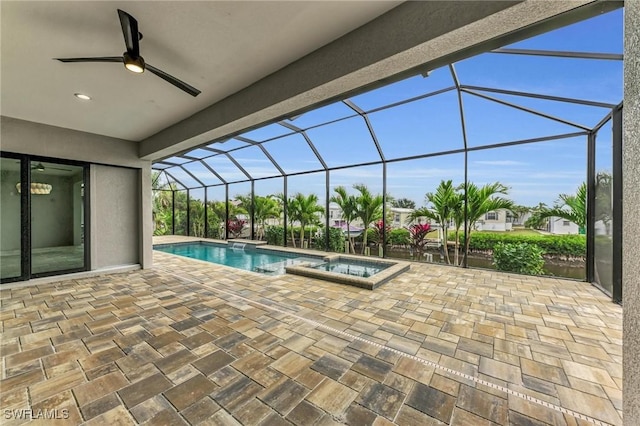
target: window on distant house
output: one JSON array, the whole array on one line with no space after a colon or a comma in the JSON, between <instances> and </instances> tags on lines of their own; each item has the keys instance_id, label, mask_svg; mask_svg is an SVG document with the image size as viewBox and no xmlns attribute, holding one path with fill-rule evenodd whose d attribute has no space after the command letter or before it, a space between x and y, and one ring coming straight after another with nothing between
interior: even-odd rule
<instances>
[{"instance_id":1,"label":"window on distant house","mask_svg":"<svg viewBox=\"0 0 640 426\"><path fill-rule=\"evenodd\" d=\"M486 212L485 219L488 220L498 220L498 216L497 212L488 212L487 214Z\"/></svg>"},{"instance_id":2,"label":"window on distant house","mask_svg":"<svg viewBox=\"0 0 640 426\"><path fill-rule=\"evenodd\" d=\"M330 218L334 218L334 211L330 211Z\"/></svg>"},{"instance_id":3,"label":"window on distant house","mask_svg":"<svg viewBox=\"0 0 640 426\"><path fill-rule=\"evenodd\" d=\"M400 214L394 214L394 221L398 223L400 222Z\"/></svg>"},{"instance_id":4,"label":"window on distant house","mask_svg":"<svg viewBox=\"0 0 640 426\"><path fill-rule=\"evenodd\" d=\"M570 221L568 220L564 220L563 222L563 226L570 226Z\"/></svg>"}]
</instances>

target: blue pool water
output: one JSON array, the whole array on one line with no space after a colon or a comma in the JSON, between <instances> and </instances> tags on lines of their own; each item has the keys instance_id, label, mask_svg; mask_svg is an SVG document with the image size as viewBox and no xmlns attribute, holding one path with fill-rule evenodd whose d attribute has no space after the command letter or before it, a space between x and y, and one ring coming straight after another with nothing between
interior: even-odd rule
<instances>
[{"instance_id":1,"label":"blue pool water","mask_svg":"<svg viewBox=\"0 0 640 426\"><path fill-rule=\"evenodd\" d=\"M314 266L313 268L330 272L367 278L387 268L389 265L384 265L361 262L341 259L337 261L332 261Z\"/></svg>"},{"instance_id":2,"label":"blue pool water","mask_svg":"<svg viewBox=\"0 0 640 426\"><path fill-rule=\"evenodd\" d=\"M307 258L302 258L296 255L290 255L283 253L275 254L257 249L247 249L247 250L232 248L226 245L209 243L179 243L153 246L155 250L192 258L245 270L270 274L284 274L284 266L310 260ZM315 262L319 259L313 259Z\"/></svg>"}]
</instances>

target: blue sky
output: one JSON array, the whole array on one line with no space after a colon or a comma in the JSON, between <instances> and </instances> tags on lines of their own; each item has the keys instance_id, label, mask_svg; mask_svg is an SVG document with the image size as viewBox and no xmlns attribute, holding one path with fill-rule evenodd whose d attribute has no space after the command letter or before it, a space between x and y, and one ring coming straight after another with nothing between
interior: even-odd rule
<instances>
[{"instance_id":1,"label":"blue sky","mask_svg":"<svg viewBox=\"0 0 640 426\"><path fill-rule=\"evenodd\" d=\"M622 100L622 61L574 59L487 53L453 64L461 84L583 99L615 104ZM480 185L498 180L510 188L509 197L519 204L534 206L541 202L552 205L560 193L573 193L586 176L586 136L487 150L472 151L468 155L468 179ZM463 139L457 92L453 90L400 106L370 113L369 118L386 160L463 148ZM329 167L376 161L380 158L363 119L343 103L338 102L293 118L289 123L304 129ZM469 147L578 132L580 128L531 114L464 92L462 96L467 142ZM610 53L622 53L622 23L623 9L619 10L505 47L515 48ZM457 184L464 180L464 155L453 154L387 164L387 192L396 198L410 198L423 206L425 193L435 190L440 180L452 179ZM302 136L277 123L241 135L257 142L275 138L263 145L287 174L323 168ZM350 98L354 104L366 111L394 102L453 86L454 82L449 67L431 71L427 78L417 76ZM489 96L558 117L580 126L592 127L608 113L608 109L485 92ZM258 147L234 139L211 147L227 151L241 147L249 147L232 152L232 156L254 178L279 175L278 171ZM382 165L331 171L331 187L342 185L350 188L355 183L365 183L374 192L382 193ZM323 202L325 197L325 174L321 172L309 175L288 177L288 192L316 193ZM598 170L611 170L611 126L607 125L599 132L597 142ZM247 178L226 156L217 156L204 160L228 182ZM282 178L255 181L256 194L265 195L282 191ZM207 185L219 184L220 180L199 164L186 164L187 168ZM188 174L174 169L167 169L177 178L189 186L200 186ZM249 193L249 182L230 185L230 196ZM209 188L209 199L224 198L224 187ZM200 158L211 153L195 149L189 154ZM313 127L337 118L343 120L319 127ZM199 198L203 190L191 194Z\"/></svg>"}]
</instances>

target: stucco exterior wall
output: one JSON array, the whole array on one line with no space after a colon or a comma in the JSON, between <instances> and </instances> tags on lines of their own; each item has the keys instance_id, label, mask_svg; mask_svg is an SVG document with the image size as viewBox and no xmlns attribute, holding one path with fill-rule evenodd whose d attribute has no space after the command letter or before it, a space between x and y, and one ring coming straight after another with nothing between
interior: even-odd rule
<instances>
[{"instance_id":1,"label":"stucco exterior wall","mask_svg":"<svg viewBox=\"0 0 640 426\"><path fill-rule=\"evenodd\" d=\"M143 267L150 267L152 256L152 236L153 228L151 210L151 165L149 161L140 160L138 155L139 143L118 139L1 116L0 122L1 151L92 163L89 186L91 217L90 225L91 235L91 258L90 265L92 270L127 264L139 264Z\"/></svg>"}]
</instances>

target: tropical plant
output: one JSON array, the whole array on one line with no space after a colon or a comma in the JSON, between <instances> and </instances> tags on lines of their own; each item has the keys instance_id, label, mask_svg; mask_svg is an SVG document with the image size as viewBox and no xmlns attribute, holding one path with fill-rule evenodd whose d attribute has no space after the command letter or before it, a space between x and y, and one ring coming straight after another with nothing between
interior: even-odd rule
<instances>
[{"instance_id":1,"label":"tropical plant","mask_svg":"<svg viewBox=\"0 0 640 426\"><path fill-rule=\"evenodd\" d=\"M324 208L318 204L318 198L316 194L305 195L301 193L296 193L293 198L289 199L288 204L288 216L292 222L297 221L300 225L300 247L303 247L305 236L305 226L319 224L318 213L324 213ZM293 243L295 245L295 239Z\"/></svg>"},{"instance_id":2,"label":"tropical plant","mask_svg":"<svg viewBox=\"0 0 640 426\"><path fill-rule=\"evenodd\" d=\"M533 211L530 217L526 220L524 224L526 228L541 229L543 229L546 225L548 221L548 219L541 216L539 211Z\"/></svg>"},{"instance_id":3,"label":"tropical plant","mask_svg":"<svg viewBox=\"0 0 640 426\"><path fill-rule=\"evenodd\" d=\"M447 263L451 263L448 253L448 229L453 216L454 211L462 209L462 206L459 205L459 198L456 193L452 180L446 181L442 180L434 193L427 193L425 198L427 202L428 206L417 209L408 216L410 221L416 220L421 217L426 217L434 220L442 227L442 243L444 246L445 259Z\"/></svg>"},{"instance_id":4,"label":"tropical plant","mask_svg":"<svg viewBox=\"0 0 640 426\"><path fill-rule=\"evenodd\" d=\"M469 248L470 252L478 251L483 252L488 252L493 250L497 243L523 243L534 244L544 250L545 255L570 257L579 258L586 256L586 239L584 235L546 235L542 234L532 235L524 235L516 233L504 232L489 232L475 231L471 240Z\"/></svg>"},{"instance_id":5,"label":"tropical plant","mask_svg":"<svg viewBox=\"0 0 640 426\"><path fill-rule=\"evenodd\" d=\"M480 187L473 183L468 183L466 186L467 212L467 222L465 232L465 238L464 257L467 258L472 230L475 222L479 220L484 215L489 212L503 209L510 210L513 206L513 202L506 198L499 196L507 194L509 188L498 182L487 184ZM464 189L464 185L460 188Z\"/></svg>"},{"instance_id":6,"label":"tropical plant","mask_svg":"<svg viewBox=\"0 0 640 426\"><path fill-rule=\"evenodd\" d=\"M365 230L369 227L371 223L382 218L382 213L383 199L382 195L372 195L366 185L362 184L355 184L353 187L360 193L356 198L356 216L361 219ZM364 233L362 253L364 254L367 244L367 235L365 231Z\"/></svg>"},{"instance_id":7,"label":"tropical plant","mask_svg":"<svg viewBox=\"0 0 640 426\"><path fill-rule=\"evenodd\" d=\"M174 203L173 208L175 212L174 219L175 235L188 235L187 222L187 196L186 191L180 190L174 190L173 195Z\"/></svg>"},{"instance_id":8,"label":"tropical plant","mask_svg":"<svg viewBox=\"0 0 640 426\"><path fill-rule=\"evenodd\" d=\"M464 194L460 192L457 192L452 195L450 202L452 219L454 231L454 265L459 265L460 237L460 232L461 228L464 228L464 222L465 218L464 213ZM462 189L458 186L458 190Z\"/></svg>"},{"instance_id":9,"label":"tropical plant","mask_svg":"<svg viewBox=\"0 0 640 426\"><path fill-rule=\"evenodd\" d=\"M413 200L406 198L399 198L401 199L396 199L391 202L392 207L401 208L414 209L416 208L416 204Z\"/></svg>"},{"instance_id":10,"label":"tropical plant","mask_svg":"<svg viewBox=\"0 0 640 426\"><path fill-rule=\"evenodd\" d=\"M285 239L284 231L284 227L280 226L267 226L265 232L265 237L268 244L273 245L278 245L283 246Z\"/></svg>"},{"instance_id":11,"label":"tropical plant","mask_svg":"<svg viewBox=\"0 0 640 426\"><path fill-rule=\"evenodd\" d=\"M341 218L345 221L347 228L347 235L349 246L349 253L355 253L355 249L352 237L350 231L350 225L357 217L357 201L355 196L347 194L347 189L343 186L339 186L334 189L335 195L330 198L330 201L337 204L341 210Z\"/></svg>"},{"instance_id":12,"label":"tropical plant","mask_svg":"<svg viewBox=\"0 0 640 426\"><path fill-rule=\"evenodd\" d=\"M398 228L392 230L389 234L389 243L394 246L405 246L410 244L410 235L409 231L405 228Z\"/></svg>"},{"instance_id":13,"label":"tropical plant","mask_svg":"<svg viewBox=\"0 0 640 426\"><path fill-rule=\"evenodd\" d=\"M381 219L375 222L372 230L374 231L375 239L378 245L383 244L383 230L386 240L384 244L387 244L391 230L391 226L387 224L386 226Z\"/></svg>"},{"instance_id":14,"label":"tropical plant","mask_svg":"<svg viewBox=\"0 0 640 426\"><path fill-rule=\"evenodd\" d=\"M539 229L543 229L547 226L548 220L546 217L542 217L540 213L548 207L545 203L540 202L538 205L530 209L531 216L526 220L524 224L526 228Z\"/></svg>"},{"instance_id":15,"label":"tropical plant","mask_svg":"<svg viewBox=\"0 0 640 426\"><path fill-rule=\"evenodd\" d=\"M560 194L559 199L552 208L545 208L540 211L540 217L543 218L557 217L574 222L581 230L585 230L586 224L587 187L584 181L578 188L576 194Z\"/></svg>"},{"instance_id":16,"label":"tropical plant","mask_svg":"<svg viewBox=\"0 0 640 426\"><path fill-rule=\"evenodd\" d=\"M530 275L540 275L544 273L543 269L544 261L542 256L544 252L541 248L534 244L522 243L510 243L512 244L497 243L493 249L493 259L497 269L503 271L513 272Z\"/></svg>"},{"instance_id":17,"label":"tropical plant","mask_svg":"<svg viewBox=\"0 0 640 426\"><path fill-rule=\"evenodd\" d=\"M190 229L187 235L199 237L204 237L205 226L204 219L204 204L201 200L190 198L189 201L189 223Z\"/></svg>"},{"instance_id":18,"label":"tropical plant","mask_svg":"<svg viewBox=\"0 0 640 426\"><path fill-rule=\"evenodd\" d=\"M208 231L207 238L224 238L224 224L226 221L226 203L223 201L207 201L207 211Z\"/></svg>"},{"instance_id":19,"label":"tropical plant","mask_svg":"<svg viewBox=\"0 0 640 426\"><path fill-rule=\"evenodd\" d=\"M326 228L323 227L320 232L319 238L317 241L317 248L320 249L327 250L340 253L344 251L344 238L341 228L329 227L329 247L326 246Z\"/></svg>"},{"instance_id":20,"label":"tropical plant","mask_svg":"<svg viewBox=\"0 0 640 426\"><path fill-rule=\"evenodd\" d=\"M531 211L531 208L521 205L513 205L512 209L511 210L514 215L514 219L518 220L522 219L525 215Z\"/></svg>"},{"instance_id":21,"label":"tropical plant","mask_svg":"<svg viewBox=\"0 0 640 426\"><path fill-rule=\"evenodd\" d=\"M172 191L168 189L153 189L153 204L152 213L154 225L154 235L163 235L170 234L172 230L173 215L172 206Z\"/></svg>"},{"instance_id":22,"label":"tropical plant","mask_svg":"<svg viewBox=\"0 0 640 426\"><path fill-rule=\"evenodd\" d=\"M236 195L235 199L238 203L238 208L255 221L252 225L256 232L256 238L260 240L264 239L264 235L267 219L280 217L281 210L277 200L270 196L263 196L255 195L253 198L250 193L245 195Z\"/></svg>"},{"instance_id":23,"label":"tropical plant","mask_svg":"<svg viewBox=\"0 0 640 426\"><path fill-rule=\"evenodd\" d=\"M427 223L425 224L416 224L412 225L407 228L409 232L411 240L411 246L414 251L416 259L422 259L424 248L427 242L426 236L431 230L431 225Z\"/></svg>"},{"instance_id":24,"label":"tropical plant","mask_svg":"<svg viewBox=\"0 0 640 426\"><path fill-rule=\"evenodd\" d=\"M296 247L295 240L294 223L296 222L297 212L298 207L294 201L292 205L293 198L287 199L284 193L280 192L271 196L275 200L279 207L280 215L279 217L282 218L286 215L286 224L289 224L288 228L291 235L291 240L294 248Z\"/></svg>"},{"instance_id":25,"label":"tropical plant","mask_svg":"<svg viewBox=\"0 0 640 426\"><path fill-rule=\"evenodd\" d=\"M241 219L230 219L227 223L227 228L230 233L231 233L233 238L237 238L241 235L243 230L246 223L246 221Z\"/></svg>"}]
</instances>

